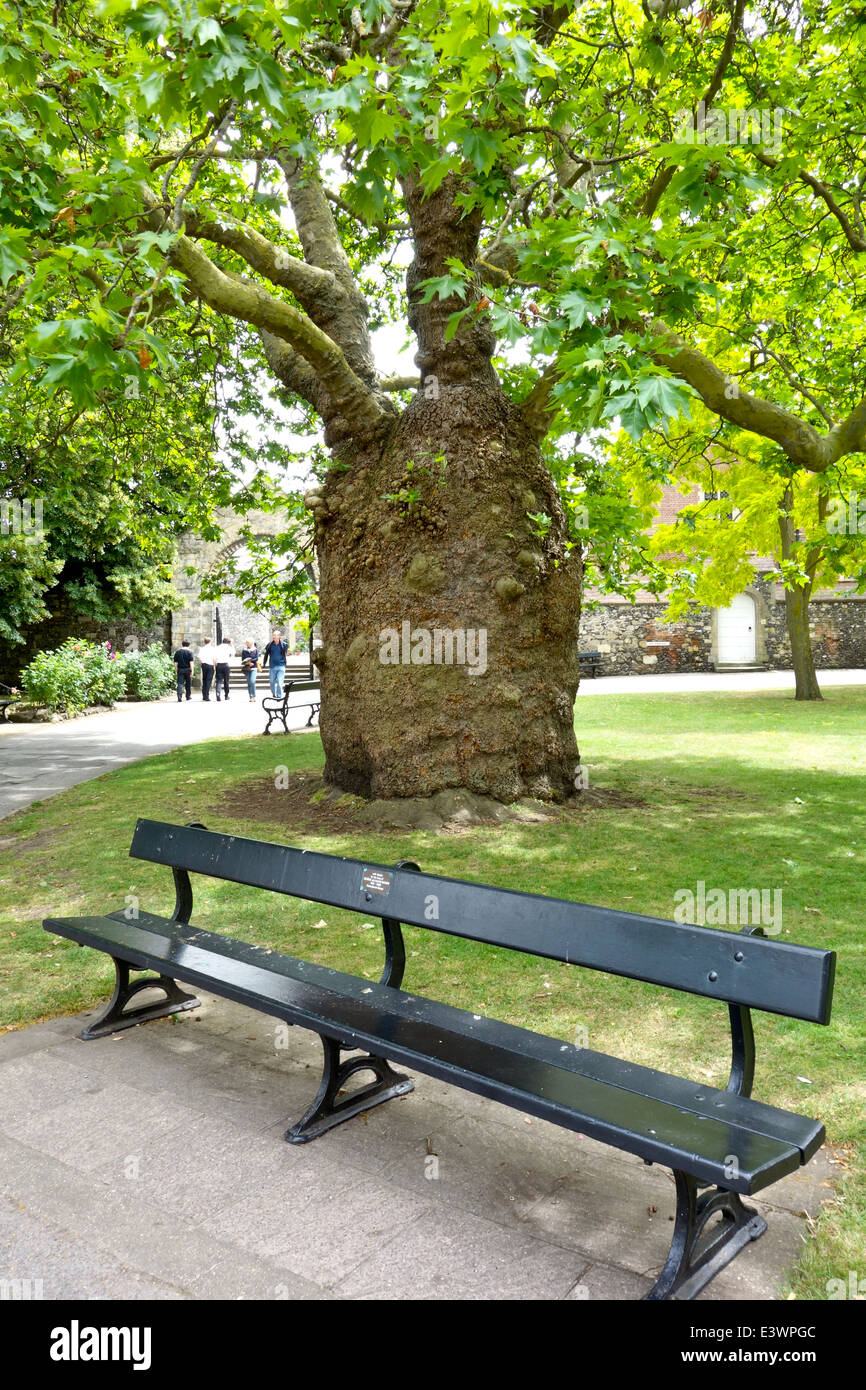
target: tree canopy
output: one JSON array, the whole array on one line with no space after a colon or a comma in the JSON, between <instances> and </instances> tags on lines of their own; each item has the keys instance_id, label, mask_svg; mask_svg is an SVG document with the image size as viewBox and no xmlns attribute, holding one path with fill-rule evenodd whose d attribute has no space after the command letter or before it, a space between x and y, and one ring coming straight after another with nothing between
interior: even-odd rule
<instances>
[{"instance_id":1,"label":"tree canopy","mask_svg":"<svg viewBox=\"0 0 866 1390\"><path fill-rule=\"evenodd\" d=\"M857 352L861 331L859 271L866 245L861 209L864 17L843 3L686 5L672 2L542 4L373 0L356 7L332 2L60 3L3 3L4 164L0 274L15 327L12 381L30 376L83 402L123 397L130 381L151 392L172 354L168 317L199 314L201 303L256 328L278 379L338 432L337 415L371 427L392 409L361 325L402 317L400 244L407 238L406 180L417 182L421 198L457 179L460 212L479 224L481 251L472 266L457 258L421 290L441 306L452 334L463 318L485 317L500 342L524 349L500 367L542 433L558 407L560 426L583 430L609 417L636 433L681 409L688 387L725 422L773 441L794 464L822 473L864 445L866 406Z\"/></svg>"}]
</instances>

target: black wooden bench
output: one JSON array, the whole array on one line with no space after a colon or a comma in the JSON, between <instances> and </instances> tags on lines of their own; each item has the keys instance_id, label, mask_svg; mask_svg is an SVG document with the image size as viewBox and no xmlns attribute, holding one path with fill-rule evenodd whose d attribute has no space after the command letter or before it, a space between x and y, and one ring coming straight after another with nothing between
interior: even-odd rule
<instances>
[{"instance_id":1,"label":"black wooden bench","mask_svg":"<svg viewBox=\"0 0 866 1390\"><path fill-rule=\"evenodd\" d=\"M603 662L603 654L599 651L579 651L578 655L581 674L586 670L590 671L594 679Z\"/></svg>"},{"instance_id":2,"label":"black wooden bench","mask_svg":"<svg viewBox=\"0 0 866 1390\"><path fill-rule=\"evenodd\" d=\"M131 922L126 908L104 917L48 918L44 929L110 954L116 965L116 987L108 1008L80 1036L91 1039L198 1004L176 981L210 991L320 1034L324 1050L324 1071L316 1098L285 1137L296 1144L314 1139L335 1125L413 1087L390 1063L401 1064L672 1169L676 1180L676 1217L670 1254L648 1298L693 1298L742 1248L766 1230L765 1220L741 1200L801 1167L820 1148L825 1135L821 1122L750 1099L755 1057L751 1007L824 1025L830 1019L835 953L750 934L737 934L421 873L413 862L389 867L206 831L139 820L130 856L172 867L177 900L171 918L142 913ZM732 1055L731 1079L723 1090L603 1054L401 990L405 961L401 923L632 978L721 1001L729 1007ZM381 917L386 951L383 974L377 983L194 927L190 872ZM166 992L163 1002L127 1008L138 992L158 984ZM355 1072L371 1072L374 1080L343 1097L339 1093ZM131 983L131 970L157 972Z\"/></svg>"},{"instance_id":3,"label":"black wooden bench","mask_svg":"<svg viewBox=\"0 0 866 1390\"><path fill-rule=\"evenodd\" d=\"M286 682L283 697L265 696L262 701L263 708L269 717L263 733L267 735L271 730L271 725L281 720L285 734L289 732L287 718L290 709L310 708L310 714L305 727L312 727L313 721L320 709L321 701L314 699L301 701L289 706L289 698L292 692L320 692L320 682L316 680L299 680L291 679Z\"/></svg>"},{"instance_id":4,"label":"black wooden bench","mask_svg":"<svg viewBox=\"0 0 866 1390\"><path fill-rule=\"evenodd\" d=\"M7 714L9 709L21 702L21 696L18 691L0 682L0 720L7 723Z\"/></svg>"}]
</instances>

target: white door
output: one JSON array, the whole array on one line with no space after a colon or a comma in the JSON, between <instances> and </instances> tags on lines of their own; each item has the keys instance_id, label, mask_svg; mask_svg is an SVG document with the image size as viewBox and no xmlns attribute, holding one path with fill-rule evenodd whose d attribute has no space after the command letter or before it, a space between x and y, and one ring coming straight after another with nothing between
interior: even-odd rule
<instances>
[{"instance_id":1,"label":"white door","mask_svg":"<svg viewBox=\"0 0 866 1390\"><path fill-rule=\"evenodd\" d=\"M729 607L719 609L717 632L718 663L738 665L756 663L756 609L754 599L748 595L742 594L736 597Z\"/></svg>"}]
</instances>

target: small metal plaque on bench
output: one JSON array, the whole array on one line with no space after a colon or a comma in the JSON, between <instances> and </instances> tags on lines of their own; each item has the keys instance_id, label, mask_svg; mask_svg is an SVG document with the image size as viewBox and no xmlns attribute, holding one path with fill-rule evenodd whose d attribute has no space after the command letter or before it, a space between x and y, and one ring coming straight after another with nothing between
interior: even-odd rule
<instances>
[{"instance_id":1,"label":"small metal plaque on bench","mask_svg":"<svg viewBox=\"0 0 866 1390\"><path fill-rule=\"evenodd\" d=\"M394 876L386 870L375 868L365 868L362 877L361 887L369 893L376 893L382 895L388 895Z\"/></svg>"}]
</instances>

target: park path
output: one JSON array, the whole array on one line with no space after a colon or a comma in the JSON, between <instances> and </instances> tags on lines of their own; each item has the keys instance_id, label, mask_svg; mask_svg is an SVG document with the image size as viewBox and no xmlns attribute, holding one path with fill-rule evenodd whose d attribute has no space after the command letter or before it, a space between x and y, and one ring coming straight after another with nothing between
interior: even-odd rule
<instances>
[{"instance_id":1,"label":"park path","mask_svg":"<svg viewBox=\"0 0 866 1390\"><path fill-rule=\"evenodd\" d=\"M242 691L236 691L228 702L211 699L208 711L199 696L179 705L173 695L157 702L119 704L115 709L57 723L0 725L0 820L37 800L46 799L78 783L98 777L121 766L186 745L219 736L234 737L245 734L261 734L266 720L259 700L253 705ZM289 721L292 728L303 728L310 709L299 708Z\"/></svg>"},{"instance_id":2,"label":"park path","mask_svg":"<svg viewBox=\"0 0 866 1390\"><path fill-rule=\"evenodd\" d=\"M613 694L632 693L673 693L776 690L789 691L793 697L795 684L793 671L788 670L767 671L709 672L648 674L638 676L588 677L581 682L579 694L590 694L606 691ZM823 688L851 685L866 685L866 668L818 670L819 685Z\"/></svg>"},{"instance_id":3,"label":"park path","mask_svg":"<svg viewBox=\"0 0 866 1390\"><path fill-rule=\"evenodd\" d=\"M0 820L37 800L43 800L69 787L141 759L213 737L260 733L265 722L260 703L252 704L237 690L228 703L211 701L207 711L199 696L180 706L173 695L159 702L122 704L110 711L54 724L0 725ZM671 693L735 690L794 689L791 671L708 673L587 678L581 685L580 694ZM866 669L822 671L820 682L825 687L866 683ZM292 728L303 728L310 710L301 707L290 719Z\"/></svg>"}]
</instances>

